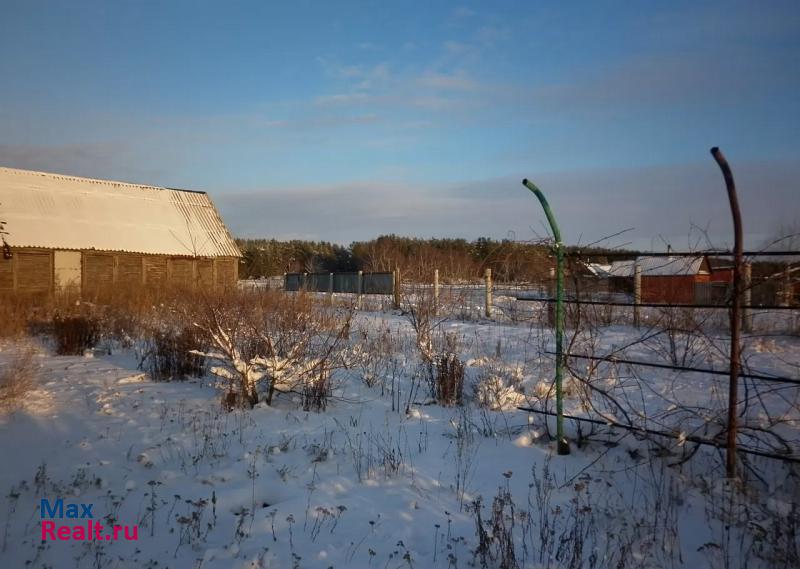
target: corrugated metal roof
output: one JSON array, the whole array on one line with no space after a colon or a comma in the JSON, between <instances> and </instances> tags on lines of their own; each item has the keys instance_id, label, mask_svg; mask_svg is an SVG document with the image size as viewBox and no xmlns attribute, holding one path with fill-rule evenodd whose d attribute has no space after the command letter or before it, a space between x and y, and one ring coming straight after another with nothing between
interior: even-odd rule
<instances>
[{"instance_id":1,"label":"corrugated metal roof","mask_svg":"<svg viewBox=\"0 0 800 569\"><path fill-rule=\"evenodd\" d=\"M612 262L608 272L611 277L632 277L634 274L634 265L635 261L631 260L621 260Z\"/></svg>"},{"instance_id":2,"label":"corrugated metal roof","mask_svg":"<svg viewBox=\"0 0 800 569\"><path fill-rule=\"evenodd\" d=\"M188 191L0 167L0 216L6 223L6 240L11 246L65 249L88 249L153 254L213 257L242 256L208 195L203 192Z\"/></svg>"},{"instance_id":3,"label":"corrugated metal roof","mask_svg":"<svg viewBox=\"0 0 800 569\"><path fill-rule=\"evenodd\" d=\"M666 276L695 275L701 272L703 257L653 257L641 256L634 260L623 260L615 261L610 265L594 264L592 268L599 275L609 277L633 277L636 263L640 266L643 276Z\"/></svg>"},{"instance_id":4,"label":"corrugated metal roof","mask_svg":"<svg viewBox=\"0 0 800 569\"><path fill-rule=\"evenodd\" d=\"M639 257L636 262L641 266L642 276L670 276L697 275L700 271L703 260L702 256L698 257Z\"/></svg>"}]
</instances>

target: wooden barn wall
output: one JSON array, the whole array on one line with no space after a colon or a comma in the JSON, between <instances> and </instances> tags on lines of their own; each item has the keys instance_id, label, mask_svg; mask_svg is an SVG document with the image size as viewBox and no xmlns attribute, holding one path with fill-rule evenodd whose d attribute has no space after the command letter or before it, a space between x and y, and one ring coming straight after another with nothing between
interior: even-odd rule
<instances>
[{"instance_id":1,"label":"wooden barn wall","mask_svg":"<svg viewBox=\"0 0 800 569\"><path fill-rule=\"evenodd\" d=\"M223 258L221 259L214 259L215 284L217 288L228 288L236 284L238 277L238 264L236 258Z\"/></svg>"},{"instance_id":2,"label":"wooden barn wall","mask_svg":"<svg viewBox=\"0 0 800 569\"><path fill-rule=\"evenodd\" d=\"M142 255L128 254L115 255L116 261L116 274L115 281L123 286L128 285L134 286L143 283L144 267L143 259Z\"/></svg>"},{"instance_id":3,"label":"wooden barn wall","mask_svg":"<svg viewBox=\"0 0 800 569\"><path fill-rule=\"evenodd\" d=\"M84 253L82 260L82 291L83 295L90 298L112 289L114 281L115 256L111 254L93 253Z\"/></svg>"},{"instance_id":4,"label":"wooden barn wall","mask_svg":"<svg viewBox=\"0 0 800 569\"><path fill-rule=\"evenodd\" d=\"M38 293L48 293L52 291L54 278L53 267L53 256L52 251L36 249L19 249L13 251L13 259L6 259L0 258L0 291L7 292Z\"/></svg>"},{"instance_id":5,"label":"wooden barn wall","mask_svg":"<svg viewBox=\"0 0 800 569\"><path fill-rule=\"evenodd\" d=\"M211 289L214 285L214 262L210 259L199 259L196 261L197 265L197 281L200 286L205 289Z\"/></svg>"},{"instance_id":6,"label":"wooden barn wall","mask_svg":"<svg viewBox=\"0 0 800 569\"><path fill-rule=\"evenodd\" d=\"M191 287L194 283L195 264L193 259L170 258L168 261L168 283L186 287Z\"/></svg>"},{"instance_id":7,"label":"wooden barn wall","mask_svg":"<svg viewBox=\"0 0 800 569\"><path fill-rule=\"evenodd\" d=\"M145 284L152 286L163 286L167 284L167 260L165 257L149 256L143 256L144 278Z\"/></svg>"},{"instance_id":8,"label":"wooden barn wall","mask_svg":"<svg viewBox=\"0 0 800 569\"><path fill-rule=\"evenodd\" d=\"M87 297L102 295L114 289L122 289L144 285L214 288L229 288L235 286L238 276L238 258L221 258L217 259L155 256L127 253L112 253L83 251L81 258L80 282L82 294ZM39 249L14 249L12 259L0 259L0 292L39 293L50 294L57 288L55 284L54 251Z\"/></svg>"},{"instance_id":9,"label":"wooden barn wall","mask_svg":"<svg viewBox=\"0 0 800 569\"><path fill-rule=\"evenodd\" d=\"M8 260L0 256L0 292L15 291L14 264L13 259Z\"/></svg>"}]
</instances>

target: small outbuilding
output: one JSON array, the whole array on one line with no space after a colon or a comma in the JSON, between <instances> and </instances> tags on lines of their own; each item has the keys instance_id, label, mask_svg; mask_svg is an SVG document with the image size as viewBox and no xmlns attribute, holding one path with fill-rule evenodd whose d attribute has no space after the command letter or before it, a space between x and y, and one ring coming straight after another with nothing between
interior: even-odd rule
<instances>
[{"instance_id":1,"label":"small outbuilding","mask_svg":"<svg viewBox=\"0 0 800 569\"><path fill-rule=\"evenodd\" d=\"M695 302L697 285L711 282L711 269L707 257L703 256L696 257L640 257L635 261L641 268L641 296L643 303L691 304Z\"/></svg>"},{"instance_id":2,"label":"small outbuilding","mask_svg":"<svg viewBox=\"0 0 800 569\"><path fill-rule=\"evenodd\" d=\"M608 280L610 290L615 291L633 293L635 272L638 265L641 276L641 301L647 303L669 304L722 303L726 297L732 278L731 264L702 255L694 257L682 256L640 256L634 259L616 261L608 265L592 264L591 269L600 276Z\"/></svg>"},{"instance_id":3,"label":"small outbuilding","mask_svg":"<svg viewBox=\"0 0 800 569\"><path fill-rule=\"evenodd\" d=\"M204 192L151 186L0 167L0 221L5 222L4 242L0 256L0 293L50 294L70 290L90 299L113 290L143 287L179 287L213 289L234 287L237 283L240 252L208 195Z\"/></svg>"}]
</instances>

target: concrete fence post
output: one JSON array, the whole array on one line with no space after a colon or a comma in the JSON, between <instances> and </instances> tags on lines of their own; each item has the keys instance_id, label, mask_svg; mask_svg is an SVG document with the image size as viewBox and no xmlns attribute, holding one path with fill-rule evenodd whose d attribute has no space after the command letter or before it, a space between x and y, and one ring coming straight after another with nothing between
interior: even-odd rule
<instances>
[{"instance_id":1,"label":"concrete fence post","mask_svg":"<svg viewBox=\"0 0 800 569\"><path fill-rule=\"evenodd\" d=\"M439 270L435 268L433 278L433 306L434 316L438 316L439 308Z\"/></svg>"},{"instance_id":2,"label":"concrete fence post","mask_svg":"<svg viewBox=\"0 0 800 569\"><path fill-rule=\"evenodd\" d=\"M486 318L492 318L492 270L488 267L485 272L485 314Z\"/></svg>"},{"instance_id":3,"label":"concrete fence post","mask_svg":"<svg viewBox=\"0 0 800 569\"><path fill-rule=\"evenodd\" d=\"M286 292L289 290L288 283L288 273L284 272L283 275L283 284L284 292ZM146 274L144 270L142 274Z\"/></svg>"},{"instance_id":4,"label":"concrete fence post","mask_svg":"<svg viewBox=\"0 0 800 569\"><path fill-rule=\"evenodd\" d=\"M641 265L637 262L634 263L634 296L633 319L634 326L638 328L641 324L641 310L640 305L642 301L641 294L641 276L642 270Z\"/></svg>"},{"instance_id":5,"label":"concrete fence post","mask_svg":"<svg viewBox=\"0 0 800 569\"><path fill-rule=\"evenodd\" d=\"M360 309L362 305L363 285L363 271L358 271L357 284L357 307Z\"/></svg>"},{"instance_id":6,"label":"concrete fence post","mask_svg":"<svg viewBox=\"0 0 800 569\"><path fill-rule=\"evenodd\" d=\"M332 273L329 273L328 286L328 300L330 305L334 304L333 303L334 280L334 273L330 272Z\"/></svg>"},{"instance_id":7,"label":"concrete fence post","mask_svg":"<svg viewBox=\"0 0 800 569\"><path fill-rule=\"evenodd\" d=\"M393 272L393 298L394 308L399 310L401 306L401 277L400 270L396 268Z\"/></svg>"}]
</instances>

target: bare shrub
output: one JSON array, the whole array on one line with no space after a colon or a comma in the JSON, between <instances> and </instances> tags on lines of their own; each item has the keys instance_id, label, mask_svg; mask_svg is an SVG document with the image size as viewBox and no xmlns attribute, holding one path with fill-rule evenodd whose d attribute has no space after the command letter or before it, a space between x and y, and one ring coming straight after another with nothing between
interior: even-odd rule
<instances>
[{"instance_id":1,"label":"bare shrub","mask_svg":"<svg viewBox=\"0 0 800 569\"><path fill-rule=\"evenodd\" d=\"M382 386L389 372L392 356L394 352L393 344L395 340L389 328L364 326L359 328L357 332L357 342L352 351L354 365L358 368L362 380L367 387L373 387L380 382Z\"/></svg>"},{"instance_id":2,"label":"bare shrub","mask_svg":"<svg viewBox=\"0 0 800 569\"><path fill-rule=\"evenodd\" d=\"M237 405L252 406L262 400L270 406L276 392L307 393L314 402L312 407L324 407L318 399L329 394L329 373L342 365L342 354L346 346L353 314L353 307L345 310L328 308L315 305L311 296L306 294L287 294L276 291L263 290L259 291L238 291L208 300L198 315L197 324L208 337L210 350L200 353L219 365L211 366L210 371L227 382L227 401L236 400Z\"/></svg>"},{"instance_id":3,"label":"bare shrub","mask_svg":"<svg viewBox=\"0 0 800 569\"><path fill-rule=\"evenodd\" d=\"M36 350L30 346L25 346L0 368L0 411L8 412L17 409L22 403L30 391L34 388L36 376L38 372L38 365L36 361Z\"/></svg>"},{"instance_id":4,"label":"bare shrub","mask_svg":"<svg viewBox=\"0 0 800 569\"><path fill-rule=\"evenodd\" d=\"M205 373L207 368L205 358L198 354L198 350L202 350L206 347L204 335L201 330L193 326L182 326L179 327L156 331L152 336L146 362L146 368L151 377L155 380L164 380L185 379L191 377L202 377Z\"/></svg>"},{"instance_id":5,"label":"bare shrub","mask_svg":"<svg viewBox=\"0 0 800 569\"><path fill-rule=\"evenodd\" d=\"M445 406L462 405L463 401L464 371L464 365L456 354L452 352L438 356L436 363L436 377L434 385L434 397L439 404Z\"/></svg>"},{"instance_id":6,"label":"bare shrub","mask_svg":"<svg viewBox=\"0 0 800 569\"><path fill-rule=\"evenodd\" d=\"M500 410L509 406L517 406L525 401L524 390L522 383L523 375L521 369L509 366L496 359L490 359L482 368L473 387L473 393L475 400L480 407L493 410Z\"/></svg>"},{"instance_id":7,"label":"bare shrub","mask_svg":"<svg viewBox=\"0 0 800 569\"><path fill-rule=\"evenodd\" d=\"M58 315L53 319L52 328L53 337L56 343L56 352L61 355L82 355L85 350L93 348L98 342L100 338L100 326L98 321L94 316L87 314L83 315L64 316Z\"/></svg>"},{"instance_id":8,"label":"bare shrub","mask_svg":"<svg viewBox=\"0 0 800 569\"><path fill-rule=\"evenodd\" d=\"M439 315L439 309L431 291L427 289L419 289L413 296L405 299L405 314L415 334L416 345L430 389L430 396L441 405L461 405L463 401L464 365L459 358L459 337L454 334L443 334L440 327L446 318Z\"/></svg>"},{"instance_id":9,"label":"bare shrub","mask_svg":"<svg viewBox=\"0 0 800 569\"><path fill-rule=\"evenodd\" d=\"M403 304L404 312L415 334L416 345L423 363L428 366L431 378L433 377L433 367L436 354L434 347L434 334L439 328L444 318L438 317L437 308L435 304L432 291L422 288L415 291L413 295L404 297Z\"/></svg>"},{"instance_id":10,"label":"bare shrub","mask_svg":"<svg viewBox=\"0 0 800 569\"><path fill-rule=\"evenodd\" d=\"M327 407L328 399L331 393L331 387L329 370L324 367L320 367L313 370L301 385L302 393L303 409L306 411L324 411Z\"/></svg>"}]
</instances>

